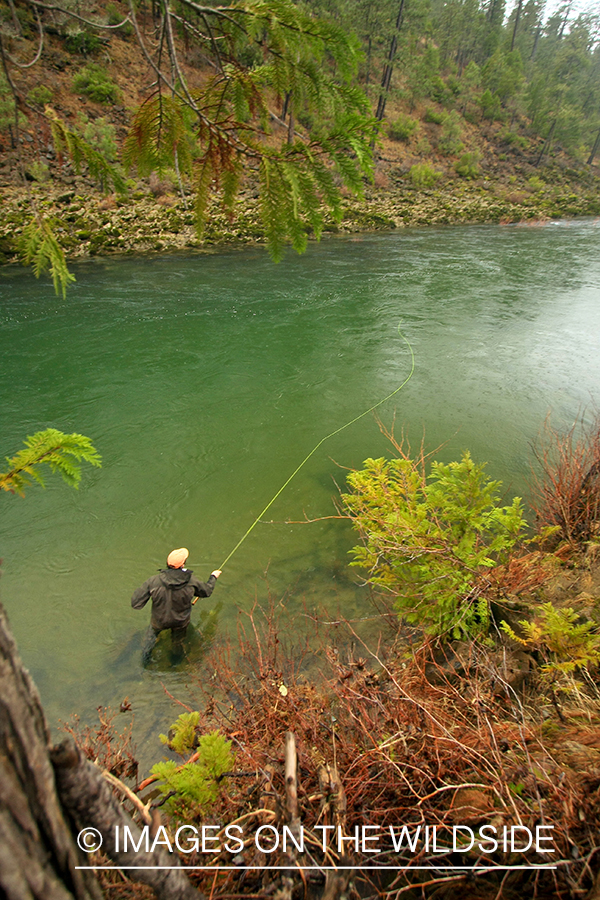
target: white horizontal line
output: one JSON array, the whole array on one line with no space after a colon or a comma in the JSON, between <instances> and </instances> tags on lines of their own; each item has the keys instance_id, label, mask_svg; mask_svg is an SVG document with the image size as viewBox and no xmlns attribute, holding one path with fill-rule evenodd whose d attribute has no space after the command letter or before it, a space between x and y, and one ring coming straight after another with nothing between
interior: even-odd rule
<instances>
[{"instance_id":1,"label":"white horizontal line","mask_svg":"<svg viewBox=\"0 0 600 900\"><path fill-rule=\"evenodd\" d=\"M283 866L181 866L75 866L79 870L187 870L200 871L207 870L226 871L259 870L272 871L276 870L315 871L416 871L420 870L435 871L468 871L483 872L529 870L553 870L559 867L555 865L523 865L505 866L501 865L479 866L438 866L434 865L424 866L329 866L322 865L306 866L295 866L293 863Z\"/></svg>"}]
</instances>

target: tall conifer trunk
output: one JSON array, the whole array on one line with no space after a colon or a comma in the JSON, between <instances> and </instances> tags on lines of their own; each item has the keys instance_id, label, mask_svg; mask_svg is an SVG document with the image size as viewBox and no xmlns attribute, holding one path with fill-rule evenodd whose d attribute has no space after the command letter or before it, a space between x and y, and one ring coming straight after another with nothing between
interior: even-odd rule
<instances>
[{"instance_id":1,"label":"tall conifer trunk","mask_svg":"<svg viewBox=\"0 0 600 900\"><path fill-rule=\"evenodd\" d=\"M382 75L380 95L379 95L377 108L375 116L377 120L381 121L385 113L385 108L393 71L394 61L398 43L398 36L401 29L402 23L405 0L401 0L399 7L395 25L395 30L391 41L387 59Z\"/></svg>"},{"instance_id":2,"label":"tall conifer trunk","mask_svg":"<svg viewBox=\"0 0 600 900\"><path fill-rule=\"evenodd\" d=\"M522 8L523 0L519 0L515 18L514 28L512 33L511 46L510 48L511 52L514 50L515 41L517 33L520 17Z\"/></svg>"},{"instance_id":3,"label":"tall conifer trunk","mask_svg":"<svg viewBox=\"0 0 600 900\"><path fill-rule=\"evenodd\" d=\"M586 164L591 165L600 146L600 129L599 127L595 140L594 144L589 157Z\"/></svg>"}]
</instances>

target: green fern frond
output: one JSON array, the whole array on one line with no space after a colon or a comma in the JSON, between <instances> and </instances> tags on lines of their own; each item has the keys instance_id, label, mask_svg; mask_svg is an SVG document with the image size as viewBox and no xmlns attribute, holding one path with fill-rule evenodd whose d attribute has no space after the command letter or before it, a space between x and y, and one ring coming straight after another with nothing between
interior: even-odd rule
<instances>
[{"instance_id":1,"label":"green fern frond","mask_svg":"<svg viewBox=\"0 0 600 900\"><path fill-rule=\"evenodd\" d=\"M216 799L219 793L219 786L224 775L233 768L235 761L230 742L217 731L203 735L199 740L196 760L179 766L172 760L159 762L153 766L151 771L163 782L159 787L162 793L168 796L167 804L170 812L178 818L188 821L192 818L205 812Z\"/></svg>"},{"instance_id":2,"label":"green fern frond","mask_svg":"<svg viewBox=\"0 0 600 900\"><path fill-rule=\"evenodd\" d=\"M76 433L66 434L50 427L26 438L24 448L11 458L6 458L9 468L6 472L0 474L0 490L24 495L24 488L35 481L44 486L44 481L38 470L40 465L44 464L49 466L52 472L60 474L64 481L73 487L78 488L81 478L81 469L73 460L86 462L99 468L102 459L88 437Z\"/></svg>"}]
</instances>

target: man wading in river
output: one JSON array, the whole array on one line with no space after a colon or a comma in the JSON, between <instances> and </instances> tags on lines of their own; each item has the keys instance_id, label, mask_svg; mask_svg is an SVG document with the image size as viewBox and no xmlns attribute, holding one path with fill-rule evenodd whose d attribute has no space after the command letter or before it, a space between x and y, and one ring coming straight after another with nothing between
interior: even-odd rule
<instances>
[{"instance_id":1,"label":"man wading in river","mask_svg":"<svg viewBox=\"0 0 600 900\"><path fill-rule=\"evenodd\" d=\"M154 646L161 631L171 628L171 638L173 662L180 661L183 655L183 642L191 617L191 607L199 597L208 597L212 594L217 578L221 575L221 570L214 570L205 584L194 577L192 571L184 568L189 553L185 547L171 551L167 559L167 567L149 579L132 594L131 604L134 609L142 609L152 597L151 624L146 635L142 652L142 664L146 665L149 661Z\"/></svg>"}]
</instances>

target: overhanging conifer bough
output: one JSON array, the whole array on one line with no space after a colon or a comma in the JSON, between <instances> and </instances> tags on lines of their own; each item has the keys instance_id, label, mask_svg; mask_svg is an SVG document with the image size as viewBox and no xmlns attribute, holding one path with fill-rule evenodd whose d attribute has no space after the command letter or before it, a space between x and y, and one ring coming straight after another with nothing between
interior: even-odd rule
<instances>
[{"instance_id":1,"label":"overhanging conifer bough","mask_svg":"<svg viewBox=\"0 0 600 900\"><path fill-rule=\"evenodd\" d=\"M369 115L366 94L350 80L356 75L360 52L357 40L330 22L310 15L290 0L242 0L214 7L183 0L172 8L168 0L157 0L152 28L147 28L131 0L128 17L116 26L90 21L56 3L26 0L41 18L57 11L95 28L131 26L139 53L150 68L154 91L136 112L123 148L122 165L142 176L175 169L181 185L186 178L195 196L196 228L201 237L211 206L218 201L231 217L241 187L248 184L259 188L259 214L272 257L280 260L286 242L302 253L311 234L319 239L328 214L335 223L342 219L341 187L361 197L364 179L372 176L372 146L380 125ZM76 169L85 166L104 188L126 191L123 169L107 164L93 147L47 108L44 114L51 125L57 152L71 158ZM60 242L49 238L52 221L36 210L21 251L25 260L36 264L36 273L48 268L63 294L69 280ZM182 33L189 49L193 45L207 63L200 88L191 82L178 52ZM3 64L9 71L13 61L4 55ZM15 103L23 107L23 100L14 89ZM34 237L36 228L42 229L44 240ZM38 55L43 53L43 30Z\"/></svg>"}]
</instances>

